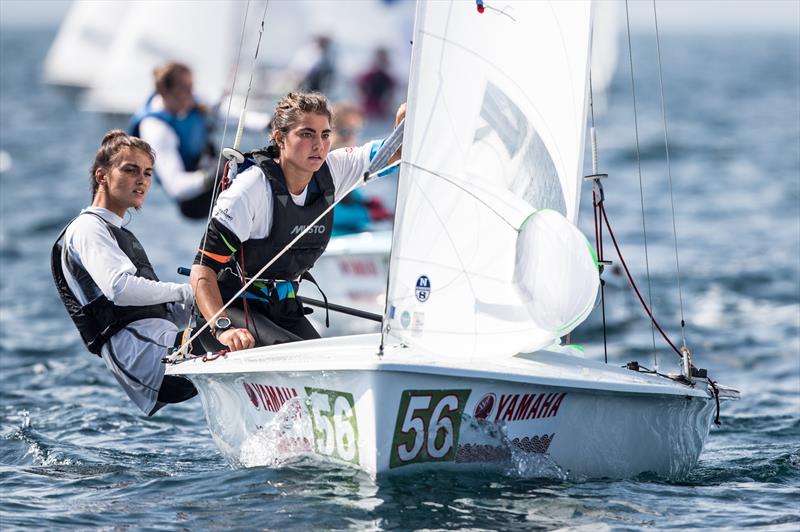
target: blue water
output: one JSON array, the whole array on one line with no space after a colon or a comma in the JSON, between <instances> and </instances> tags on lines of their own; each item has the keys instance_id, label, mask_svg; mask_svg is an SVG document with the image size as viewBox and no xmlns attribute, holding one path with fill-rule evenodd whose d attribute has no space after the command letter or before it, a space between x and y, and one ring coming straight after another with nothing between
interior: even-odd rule
<instances>
[{"instance_id":1,"label":"blue water","mask_svg":"<svg viewBox=\"0 0 800 532\"><path fill-rule=\"evenodd\" d=\"M667 36L662 42L682 290L678 295L653 38L640 36L634 41L649 265L654 311L675 341L679 341L680 299L684 302L687 340L699 366L708 368L715 379L742 391L742 401L723 404L723 426L712 429L698 466L685 480L669 481L648 476L622 481L569 482L504 475L427 474L374 481L356 471L305 461L279 468L231 469L214 446L198 400L165 409L153 418L144 418L125 397L99 359L85 352L57 297L49 275L49 247L61 227L89 201L88 168L102 132L125 122L80 112L73 94L40 84L40 66L53 32L3 30L0 34L0 147L13 157L13 168L0 176L0 524L5 528L149 529L401 529L706 528L796 530L800 525L800 150L800 44L797 36ZM630 81L625 57L609 94L610 110L597 118L601 171L608 172L607 209L629 264L647 293ZM129 225L142 240L161 276L176 281L175 266L189 264L203 226L182 221L159 189L154 189L144 210ZM611 278L608 299L611 364L635 359L652 365L654 340L636 302ZM572 336L576 342L598 346L603 335L594 318ZM674 358L658 343L659 367L674 371ZM584 208L581 223L588 234L592 232L591 210ZM605 254L615 259L608 241Z\"/></svg>"}]
</instances>

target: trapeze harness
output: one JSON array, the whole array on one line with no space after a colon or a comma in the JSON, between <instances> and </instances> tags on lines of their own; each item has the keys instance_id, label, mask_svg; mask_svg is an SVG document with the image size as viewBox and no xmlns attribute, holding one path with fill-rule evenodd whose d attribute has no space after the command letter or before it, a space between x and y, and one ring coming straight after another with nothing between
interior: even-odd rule
<instances>
[{"instance_id":1,"label":"trapeze harness","mask_svg":"<svg viewBox=\"0 0 800 532\"><path fill-rule=\"evenodd\" d=\"M147 318L156 318L167 319L167 304L139 306L117 306L106 297L83 266L70 256L63 244L63 240L66 230L76 217L60 233L51 251L51 270L58 291L62 301L79 332L84 343L89 351L99 356L103 345L113 336L130 323ZM121 249L136 267L136 276L155 281L159 281L141 244L133 234L126 229L117 227L94 213L88 212L83 214L93 215L103 221ZM69 271L89 301L82 306L67 284L62 267L62 256Z\"/></svg>"},{"instance_id":2,"label":"trapeze harness","mask_svg":"<svg viewBox=\"0 0 800 532\"><path fill-rule=\"evenodd\" d=\"M281 251L301 232L328 208L333 204L335 190L332 177L327 162L314 174L308 186L305 205L299 206L292 201L283 172L267 151L261 150L245 154L246 160L241 171L257 164L271 186L273 201L272 223L268 237L242 241L239 269L239 275L231 275L230 269L223 270L218 277L220 288L227 292L237 290L242 286L242 275L247 278L259 271L265 263ZM296 243L262 274L262 278L253 283L248 292L248 299L260 300L273 306L279 301L294 298L299 286L297 279L306 279L317 284L308 271L325 251L332 233L334 217L332 209Z\"/></svg>"},{"instance_id":3,"label":"trapeze harness","mask_svg":"<svg viewBox=\"0 0 800 532\"><path fill-rule=\"evenodd\" d=\"M153 93L139 111L134 114L127 129L129 135L139 137L141 121L148 117L154 117L160 119L172 128L179 140L179 154L186 170L190 172L198 170L201 159L204 154L214 154L214 149L208 140L208 127L206 117L199 107L195 107L185 116L180 118L165 110L155 111L151 110L152 101L157 93ZM212 195L212 188L198 196L177 202L183 216L194 219L203 219L207 217ZM156 180L160 181L159 176L154 172Z\"/></svg>"}]
</instances>

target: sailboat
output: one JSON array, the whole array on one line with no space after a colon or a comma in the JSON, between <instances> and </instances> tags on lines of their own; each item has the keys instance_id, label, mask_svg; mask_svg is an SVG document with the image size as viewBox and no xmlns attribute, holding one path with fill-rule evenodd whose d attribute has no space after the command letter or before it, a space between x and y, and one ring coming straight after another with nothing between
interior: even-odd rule
<instances>
[{"instance_id":1,"label":"sailboat","mask_svg":"<svg viewBox=\"0 0 800 532\"><path fill-rule=\"evenodd\" d=\"M166 374L186 376L197 386L212 436L232 465L277 464L276 456L305 454L358 468L374 476L437 469L464 470L503 467L520 460L543 460L569 478L628 477L647 472L670 477L684 476L696 465L721 400L738 396L685 364L682 374L648 372L637 366L618 367L583 357L582 348L561 340L593 311L599 289L599 266L593 247L576 227L587 119L592 11L591 2L421 1L417 5L408 100L386 304L380 333L305 341L210 356L185 356L169 366Z\"/></svg>"}]
</instances>

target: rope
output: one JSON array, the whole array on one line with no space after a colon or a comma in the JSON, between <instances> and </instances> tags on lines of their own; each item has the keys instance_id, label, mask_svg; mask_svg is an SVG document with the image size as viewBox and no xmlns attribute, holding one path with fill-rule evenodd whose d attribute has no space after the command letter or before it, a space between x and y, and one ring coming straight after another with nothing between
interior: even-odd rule
<instances>
[{"instance_id":1,"label":"rope","mask_svg":"<svg viewBox=\"0 0 800 532\"><path fill-rule=\"evenodd\" d=\"M218 159L215 168L214 182L212 190L212 198L209 207L207 218L206 227L204 231L201 248L205 250L208 234L208 224L211 218L214 206L216 202L218 189L217 177L222 163L223 156L222 154L229 122L232 103L236 84L246 28L247 21L249 10L250 0L247 0L236 60L234 64L234 71L227 108L223 125L223 131L218 152ZM197 302L195 297L193 297L192 309L189 315L189 322L185 329L190 330L192 317L195 314ZM224 168L223 183L226 181L228 170L228 165ZM202 264L204 258L201 254L200 263Z\"/></svg>"},{"instance_id":2,"label":"rope","mask_svg":"<svg viewBox=\"0 0 800 532\"><path fill-rule=\"evenodd\" d=\"M627 37L631 77L634 118L634 124L639 186L642 223L648 291L648 299L652 306L652 292L648 249L644 201L639 138L638 120L632 51L629 12L628 5L628 0L625 1L626 15ZM658 362L655 341L655 332L651 326L653 350L654 368L658 369Z\"/></svg>"},{"instance_id":3,"label":"rope","mask_svg":"<svg viewBox=\"0 0 800 532\"><path fill-rule=\"evenodd\" d=\"M249 12L250 0L247 0L242 25L239 44L235 63L233 77L229 93L228 104L225 116L222 136L219 147L219 153L214 175L214 182L212 190L212 196L207 216L207 220L202 241L201 249L205 249L208 236L208 228L216 201L220 189L217 178L222 164L224 148L236 85L246 31ZM244 119L248 98L252 87L253 75L260 46L269 0L267 0L265 6L260 25L259 37L251 71L250 79L243 108L240 116L235 143L236 149L238 149L244 124ZM189 314L188 322L185 329L190 330L192 317L197 309L197 298L193 296L192 310ZM229 161L224 168L222 183L227 182L230 166ZM198 335L194 334L188 341L183 342L177 353L181 352ZM200 263L202 266L204 258L201 253Z\"/></svg>"},{"instance_id":4,"label":"rope","mask_svg":"<svg viewBox=\"0 0 800 532\"><path fill-rule=\"evenodd\" d=\"M682 278L680 269L677 232L672 180L666 114L666 107L664 93L662 70L662 63L660 47L660 37L658 27L658 20L655 0L653 0L653 10L655 25L655 32L657 48L658 70L662 116L667 170L672 218L673 239L674 241L678 291L680 308L682 345L686 348L684 307L682 293Z\"/></svg>"},{"instance_id":5,"label":"rope","mask_svg":"<svg viewBox=\"0 0 800 532\"><path fill-rule=\"evenodd\" d=\"M595 177L598 173L598 164L597 147L593 107L593 89L591 67L589 73L589 103L591 122L591 128L592 172ZM604 259L602 239L602 227L599 223L598 216L598 202L596 190L593 188L592 194L593 204L593 214L595 234L596 247L598 255L598 260L601 264ZM604 282L601 276L600 281L600 296L603 335L604 357L604 362L608 364L607 335L604 289ZM594 181L599 187L599 179Z\"/></svg>"},{"instance_id":6,"label":"rope","mask_svg":"<svg viewBox=\"0 0 800 532\"><path fill-rule=\"evenodd\" d=\"M679 350L668 337L656 320L650 309L644 300L633 278L621 252L607 216L603 203L599 203L599 209L607 227L618 256L632 288L637 296L650 319L654 328L657 329L667 343L678 355L682 360L683 356Z\"/></svg>"}]
</instances>

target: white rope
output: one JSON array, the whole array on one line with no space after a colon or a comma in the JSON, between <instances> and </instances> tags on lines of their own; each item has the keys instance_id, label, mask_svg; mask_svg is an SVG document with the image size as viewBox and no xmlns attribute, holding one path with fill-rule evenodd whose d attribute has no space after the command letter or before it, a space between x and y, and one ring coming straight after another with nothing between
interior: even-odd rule
<instances>
[{"instance_id":1,"label":"white rope","mask_svg":"<svg viewBox=\"0 0 800 532\"><path fill-rule=\"evenodd\" d=\"M231 109L236 83L246 29L247 20L249 11L250 0L248 0L246 4L239 44L236 60L234 64L234 72L228 99L228 104L223 125L223 131L219 146L217 163L215 167L214 182L212 189L212 196L207 215L206 229L204 231L202 242L202 248L205 248L208 235L208 223L211 217L217 196L218 184L218 178L222 164L223 152L230 117ZM196 298L193 297L192 308L187 319L188 323L184 329L189 330L196 306Z\"/></svg>"},{"instance_id":2,"label":"white rope","mask_svg":"<svg viewBox=\"0 0 800 532\"><path fill-rule=\"evenodd\" d=\"M218 159L215 171L211 202L208 211L206 224L200 249L205 249L208 236L208 229L217 197L219 188L218 178L222 163L225 142L236 84L248 19L250 0L246 4L242 25L240 39L228 101L228 105L225 116L222 137L220 142ZM249 95L252 88L253 74L256 67L256 62L263 32L269 1L267 0L265 6L260 25L259 37L251 70L250 79L243 108L240 114L235 143L236 150L238 150L244 123L245 114ZM192 317L195 313L197 305L196 297L193 296L192 308L184 331L190 330ZM201 254L200 265L204 258ZM184 348L185 344L181 346L181 350Z\"/></svg>"},{"instance_id":3,"label":"white rope","mask_svg":"<svg viewBox=\"0 0 800 532\"><path fill-rule=\"evenodd\" d=\"M351 192L360 186L368 182L378 176L382 173L399 165L402 161L397 161L376 171L353 183L339 199L335 201L328 207L313 221L309 224L292 240L278 253L245 283L239 291L233 296L212 316L189 339L185 341L175 353L168 358L169 362L174 362L187 346L195 339L207 328L234 302L271 266L323 218Z\"/></svg>"},{"instance_id":4,"label":"white rope","mask_svg":"<svg viewBox=\"0 0 800 532\"><path fill-rule=\"evenodd\" d=\"M651 278L649 266L649 258L647 240L646 222L644 200L639 138L638 119L632 50L629 13L628 6L628 0L625 1L626 15L627 37L631 77L632 94L633 102L636 152L642 221L648 293L648 302L653 318L651 321L651 328L653 351L654 365L654 369L658 371L658 360L655 339L655 327L653 323L655 311L652 304L652 297Z\"/></svg>"},{"instance_id":5,"label":"white rope","mask_svg":"<svg viewBox=\"0 0 800 532\"><path fill-rule=\"evenodd\" d=\"M673 188L669 150L668 132L667 125L662 70L662 61L660 47L660 37L658 27L658 20L655 0L653 0L653 9L657 49L659 82L662 114L667 171L669 187L669 193L671 206L673 237L674 243L677 281L680 311L682 344L685 349L686 347L684 308L682 293L682 279L679 260L678 242L674 201Z\"/></svg>"}]
</instances>

